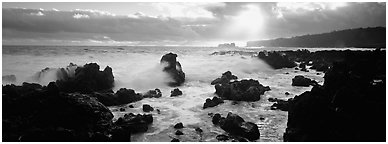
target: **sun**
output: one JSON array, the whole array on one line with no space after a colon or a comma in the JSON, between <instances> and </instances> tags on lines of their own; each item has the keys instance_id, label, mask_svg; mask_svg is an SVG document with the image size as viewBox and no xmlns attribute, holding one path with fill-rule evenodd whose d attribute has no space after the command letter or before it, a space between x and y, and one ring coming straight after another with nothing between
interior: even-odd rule
<instances>
[{"instance_id":1,"label":"sun","mask_svg":"<svg viewBox=\"0 0 388 144\"><path fill-rule=\"evenodd\" d=\"M236 16L232 18L232 22L229 28L231 34L239 35L242 38L244 38L248 40L257 38L260 34L262 32L263 26L263 16L261 11L260 8L254 5L246 5L246 10L242 11Z\"/></svg>"}]
</instances>

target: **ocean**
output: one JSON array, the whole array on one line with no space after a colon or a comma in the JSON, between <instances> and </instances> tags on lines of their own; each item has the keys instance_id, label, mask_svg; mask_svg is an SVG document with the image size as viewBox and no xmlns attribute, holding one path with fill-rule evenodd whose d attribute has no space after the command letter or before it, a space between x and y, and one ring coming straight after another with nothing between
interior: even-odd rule
<instances>
[{"instance_id":1,"label":"ocean","mask_svg":"<svg viewBox=\"0 0 388 144\"><path fill-rule=\"evenodd\" d=\"M323 73L312 70L307 72L291 69L273 69L254 55L263 50L295 50L300 48L235 48L201 47L157 46L2 46L2 76L15 75L16 81L2 80L2 84L21 84L25 82L32 82L45 85L57 79L54 73L38 77L36 73L46 68L58 68L65 67L71 63L81 66L87 63L95 62L99 64L102 71L107 65L112 68L115 81L114 91L123 88L128 88L140 93L159 88L163 94L161 98L147 98L137 102L125 105L109 107L116 119L127 113L143 113L142 104L148 104L155 108L160 110L160 114L153 112L154 121L146 133L132 135L132 141L163 142L168 142L174 137L178 137L182 141L218 141L214 138L220 134L225 134L224 130L212 124L210 113L219 113L225 117L229 111L240 115L244 120L258 124L261 135L258 141L265 142L282 142L287 122L287 112L269 109L272 104L267 98L278 98L286 100L311 89L311 87L297 87L291 86L291 81L294 76L301 75L315 80L323 84ZM202 109L205 100L214 96L215 89L211 82L222 75L225 71L230 71L240 79L255 79L265 86L269 86L271 90L262 95L260 101L254 102L243 102L233 103L227 100L222 104L212 108ZM186 76L186 82L178 88L183 92L182 96L170 97L170 91L176 88L165 85L171 79L164 73L160 64L161 57L170 52L178 54L177 59L181 64ZM176 136L173 126L180 121L186 127L181 131L186 135ZM193 128L199 127L204 131L202 135L197 134ZM126 112L120 112L119 108L125 108ZM308 49L314 51L323 49ZM284 95L288 91L291 95ZM127 107L132 104L134 108Z\"/></svg>"}]
</instances>

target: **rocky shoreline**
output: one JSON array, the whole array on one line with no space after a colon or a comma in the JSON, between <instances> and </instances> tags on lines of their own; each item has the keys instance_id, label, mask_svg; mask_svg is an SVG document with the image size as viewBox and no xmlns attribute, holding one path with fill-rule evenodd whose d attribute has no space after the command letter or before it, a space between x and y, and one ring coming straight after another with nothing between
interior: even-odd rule
<instances>
[{"instance_id":1,"label":"rocky shoreline","mask_svg":"<svg viewBox=\"0 0 388 144\"><path fill-rule=\"evenodd\" d=\"M275 69L286 68L297 68L302 71L309 71L306 69L314 69L325 73L323 86L315 81L302 76L295 76L290 85L297 87L314 86L311 90L287 100L269 98L269 102L275 102L269 109L274 110L288 111L287 129L284 134L284 141L385 141L385 51L324 51L310 52L306 50L296 51L260 52L257 56ZM90 63L83 66L72 64L65 68L55 69L59 78L56 82L51 82L46 86L30 83L24 83L20 86L12 85L3 85L3 141L13 142L20 141L49 141L53 142L66 141L118 141L122 142L131 141L131 134L147 132L148 128L153 122L152 114L142 114L128 113L114 121L112 112L106 107L111 106L116 106L140 101L145 98L162 98L162 93L158 88L142 93L137 93L131 88L122 88L113 92L114 82L113 70L108 66L102 71L97 63ZM224 104L224 101L243 102L262 101L261 95L271 90L270 86L264 86L256 79L239 79L228 70L209 84L214 85L215 91L215 97L206 99L203 105L203 110L213 108ZM256 123L246 121L236 114L228 112L219 112L228 114L225 118L218 114L211 115L210 120L230 135L217 135L217 140L222 141L228 140L237 141L255 141L260 139L260 132ZM176 59L177 55L172 53L162 56L160 63L164 66L163 71L172 77L173 81L166 84L172 87L170 98L180 98L183 93L177 86L183 85L186 77L181 65ZM179 130L183 127L183 123L177 123L175 135L186 135ZM143 104L143 112L149 112L155 110L151 105ZM45 69L38 73L39 76L52 69ZM202 135L203 131L200 127L194 130ZM368 125L359 125L359 123L368 123ZM178 137L171 141L180 141ZM119 110L125 112L125 108Z\"/></svg>"}]
</instances>

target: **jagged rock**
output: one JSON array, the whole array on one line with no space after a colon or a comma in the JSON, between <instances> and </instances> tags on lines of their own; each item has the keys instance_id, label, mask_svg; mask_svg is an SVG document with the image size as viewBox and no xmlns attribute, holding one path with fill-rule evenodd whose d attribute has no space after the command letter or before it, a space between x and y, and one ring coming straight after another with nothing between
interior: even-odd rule
<instances>
[{"instance_id":1,"label":"jagged rock","mask_svg":"<svg viewBox=\"0 0 388 144\"><path fill-rule=\"evenodd\" d=\"M200 128L198 127L194 129L196 130L195 131L199 133L202 133L204 131Z\"/></svg>"},{"instance_id":2,"label":"jagged rock","mask_svg":"<svg viewBox=\"0 0 388 144\"><path fill-rule=\"evenodd\" d=\"M114 85L114 77L112 71L112 69L108 66L102 71L99 70L100 68L98 64L94 63L88 63L90 64L86 64L82 67L77 67L75 70L74 76L71 75L73 74L62 74L63 78L59 78L56 83L61 91L66 92L71 92L90 93L98 91L108 91L112 89Z\"/></svg>"},{"instance_id":3,"label":"jagged rock","mask_svg":"<svg viewBox=\"0 0 388 144\"><path fill-rule=\"evenodd\" d=\"M123 108L118 109L121 111L119 112L122 112L127 111L125 110L127 109Z\"/></svg>"},{"instance_id":4,"label":"jagged rock","mask_svg":"<svg viewBox=\"0 0 388 144\"><path fill-rule=\"evenodd\" d=\"M165 54L161 59L160 63L165 66L163 69L163 71L169 74L174 81L173 82L169 82L168 85L171 86L175 87L176 86L180 86L183 82L184 84L185 78L185 74L182 70L181 64L176 60L177 54L171 53L167 53L169 54Z\"/></svg>"},{"instance_id":5,"label":"jagged rock","mask_svg":"<svg viewBox=\"0 0 388 144\"><path fill-rule=\"evenodd\" d=\"M173 142L180 142L180 140L175 138L174 138L170 141Z\"/></svg>"},{"instance_id":6,"label":"jagged rock","mask_svg":"<svg viewBox=\"0 0 388 144\"><path fill-rule=\"evenodd\" d=\"M148 125L152 123L153 122L153 118L151 114L148 115L146 114L143 115L139 114L136 115L132 113L128 113L130 114L125 114L124 117L120 117L115 123L117 126L121 126L124 130L128 130L132 133L146 132L148 129Z\"/></svg>"},{"instance_id":7,"label":"jagged rock","mask_svg":"<svg viewBox=\"0 0 388 144\"><path fill-rule=\"evenodd\" d=\"M178 96L183 94L182 91L179 90L179 88L175 88L175 89L171 91L171 97L173 97Z\"/></svg>"},{"instance_id":8,"label":"jagged rock","mask_svg":"<svg viewBox=\"0 0 388 144\"><path fill-rule=\"evenodd\" d=\"M220 114L216 113L217 114L214 114L212 118L212 122L214 125L218 125L221 118L222 118Z\"/></svg>"},{"instance_id":9,"label":"jagged rock","mask_svg":"<svg viewBox=\"0 0 388 144\"><path fill-rule=\"evenodd\" d=\"M217 97L213 97L213 99L207 98L206 101L203 106L203 109L205 109L209 107L214 107L222 103L223 103L225 102L221 99Z\"/></svg>"},{"instance_id":10,"label":"jagged rock","mask_svg":"<svg viewBox=\"0 0 388 144\"><path fill-rule=\"evenodd\" d=\"M249 79L251 80L244 80L231 82L223 84L219 84L215 85L216 92L215 93L219 96L224 99L230 100L241 101L256 101L260 100L260 95L263 95L265 91L269 91L271 89L267 86L264 86L260 84L257 80Z\"/></svg>"},{"instance_id":11,"label":"jagged rock","mask_svg":"<svg viewBox=\"0 0 388 144\"><path fill-rule=\"evenodd\" d=\"M219 119L217 113L213 118L213 124L219 125L222 129L229 133L234 135L243 137L248 139L251 141L256 140L260 138L260 133L257 125L251 122L246 122L239 116L230 112L229 112L226 118L221 117ZM217 115L217 118L216 119L215 117ZM218 119L218 123L217 121Z\"/></svg>"},{"instance_id":12,"label":"jagged rock","mask_svg":"<svg viewBox=\"0 0 388 144\"><path fill-rule=\"evenodd\" d=\"M287 68L291 68L296 66L296 63L289 58L285 53L272 51L273 52L262 51L260 53L259 51L258 58L260 58L261 59L273 68L276 69Z\"/></svg>"},{"instance_id":13,"label":"jagged rock","mask_svg":"<svg viewBox=\"0 0 388 144\"><path fill-rule=\"evenodd\" d=\"M285 92L285 95L290 95L290 93L289 92Z\"/></svg>"},{"instance_id":14,"label":"jagged rock","mask_svg":"<svg viewBox=\"0 0 388 144\"><path fill-rule=\"evenodd\" d=\"M386 141L386 129L380 125L386 125L386 117L385 113L386 101L386 80L385 75L386 71L385 67L386 65L385 52L377 51L370 52L368 51L343 51L335 55L344 54L342 62L334 62L332 66L325 73L323 86L316 85L309 91L307 91L296 97L291 101L288 113L288 119L286 131L284 134L284 141L308 141L312 142L325 141L334 141L339 142L344 141L348 142L373 141ZM336 53L330 52L333 56ZM371 116L366 119L365 116Z\"/></svg>"},{"instance_id":15,"label":"jagged rock","mask_svg":"<svg viewBox=\"0 0 388 144\"><path fill-rule=\"evenodd\" d=\"M184 127L183 125L184 124L180 122L175 125L174 126L175 129L180 129Z\"/></svg>"},{"instance_id":16,"label":"jagged rock","mask_svg":"<svg viewBox=\"0 0 388 144\"><path fill-rule=\"evenodd\" d=\"M298 75L296 76L292 79L292 86L302 86L307 87L311 85L313 86L318 84L317 82L308 78L303 77L305 76Z\"/></svg>"},{"instance_id":17,"label":"jagged rock","mask_svg":"<svg viewBox=\"0 0 388 144\"><path fill-rule=\"evenodd\" d=\"M154 90L150 90L148 91L144 94L142 94L143 98L160 98L162 95L161 91L159 90L161 89L156 89Z\"/></svg>"},{"instance_id":18,"label":"jagged rock","mask_svg":"<svg viewBox=\"0 0 388 144\"><path fill-rule=\"evenodd\" d=\"M238 77L234 75L229 71L226 72L222 74L221 78L218 78L212 81L211 84L212 85L225 83L229 83L231 80L235 80L239 78Z\"/></svg>"},{"instance_id":19,"label":"jagged rock","mask_svg":"<svg viewBox=\"0 0 388 144\"><path fill-rule=\"evenodd\" d=\"M272 101L270 102L276 102L271 106L271 110L275 110L288 111L289 107L289 102L292 101L292 98L288 99L287 101L279 99L275 99Z\"/></svg>"},{"instance_id":20,"label":"jagged rock","mask_svg":"<svg viewBox=\"0 0 388 144\"><path fill-rule=\"evenodd\" d=\"M178 130L175 132L175 135L184 135L184 133L182 131Z\"/></svg>"},{"instance_id":21,"label":"jagged rock","mask_svg":"<svg viewBox=\"0 0 388 144\"><path fill-rule=\"evenodd\" d=\"M144 112L149 112L154 110L154 108L147 104L144 104L142 108Z\"/></svg>"}]
</instances>

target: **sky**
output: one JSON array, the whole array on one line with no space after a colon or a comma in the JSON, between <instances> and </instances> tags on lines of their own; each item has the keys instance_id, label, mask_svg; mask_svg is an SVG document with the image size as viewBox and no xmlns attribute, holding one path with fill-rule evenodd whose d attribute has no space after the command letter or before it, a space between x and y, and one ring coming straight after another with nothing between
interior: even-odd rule
<instances>
[{"instance_id":1,"label":"sky","mask_svg":"<svg viewBox=\"0 0 388 144\"><path fill-rule=\"evenodd\" d=\"M386 2L377 3L369 2L360 3L332 2L321 3L295 2L291 3L281 2L217 2L213 3L181 2L153 2L66 2L2 2L2 45L164 45L215 46L220 43L235 42L239 46L245 46L247 41L270 39L308 34L314 34L352 28L386 26Z\"/></svg>"}]
</instances>

